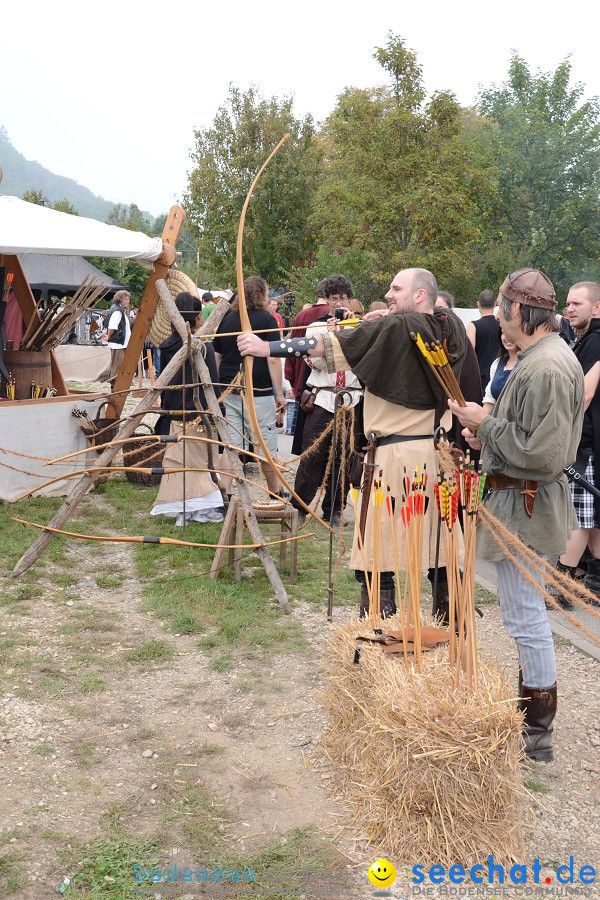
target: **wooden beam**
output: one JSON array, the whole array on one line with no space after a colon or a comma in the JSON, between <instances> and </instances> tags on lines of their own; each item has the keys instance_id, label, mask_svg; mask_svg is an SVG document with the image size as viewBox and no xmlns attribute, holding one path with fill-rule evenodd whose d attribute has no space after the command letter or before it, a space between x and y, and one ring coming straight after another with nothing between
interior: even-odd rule
<instances>
[{"instance_id":1,"label":"wooden beam","mask_svg":"<svg viewBox=\"0 0 600 900\"><path fill-rule=\"evenodd\" d=\"M22 316L27 328L32 318L36 320L36 328L41 322L36 302L26 277L20 260L17 255L2 255L0 257L0 265L5 267L7 272L13 272L14 276L12 287ZM52 383L60 396L66 396L69 392L53 353L51 351L51 361Z\"/></svg>"},{"instance_id":2,"label":"wooden beam","mask_svg":"<svg viewBox=\"0 0 600 900\"><path fill-rule=\"evenodd\" d=\"M111 417L120 415L127 395L118 391L126 391L131 385L137 363L143 350L143 346L149 330L150 325L158 304L157 280L166 278L175 259L176 245L185 217L185 213L181 206L175 205L171 208L162 233L163 253L155 263L146 285L132 331L113 389L117 396L113 398L114 408L108 407L107 416Z\"/></svg>"}]
</instances>

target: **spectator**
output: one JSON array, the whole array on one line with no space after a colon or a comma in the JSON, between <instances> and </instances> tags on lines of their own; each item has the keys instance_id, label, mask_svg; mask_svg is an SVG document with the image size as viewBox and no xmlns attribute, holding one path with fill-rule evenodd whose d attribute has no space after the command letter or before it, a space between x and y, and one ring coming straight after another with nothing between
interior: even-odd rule
<instances>
[{"instance_id":1,"label":"spectator","mask_svg":"<svg viewBox=\"0 0 600 900\"><path fill-rule=\"evenodd\" d=\"M489 381L490 366L497 355L498 343L500 339L500 331L494 312L496 300L496 294L490 290L485 290L479 296L477 303L481 318L468 324L466 328L467 335L476 353L479 366L482 389L484 391Z\"/></svg>"},{"instance_id":2,"label":"spectator","mask_svg":"<svg viewBox=\"0 0 600 900\"><path fill-rule=\"evenodd\" d=\"M161 465L166 468L182 468L184 464L189 469L184 476L182 472L162 475L159 491L150 515L162 515L175 518L177 526L183 526L185 513L185 522L218 522L223 520L223 497L208 472L193 470L209 468L209 451L206 442L188 440L168 443ZM203 423L199 419L195 405L193 387L162 391L161 404L163 412L155 428L156 433L182 434L184 419L186 434L192 437L208 436ZM202 322L202 306L199 299L188 292L181 292L174 300L185 322L189 322L192 333L200 327ZM160 345L163 366L167 366L182 346L182 339L176 331ZM179 370L171 381L171 385L191 384L194 380L192 368L188 360ZM218 381L214 350L208 342L205 346L206 361L212 380ZM199 394L200 407L207 408L204 392L200 387Z\"/></svg>"},{"instance_id":3,"label":"spectator","mask_svg":"<svg viewBox=\"0 0 600 900\"><path fill-rule=\"evenodd\" d=\"M128 313L130 304L130 292L123 290L115 292L113 303L106 317L106 342L111 351L109 370L103 374L102 380L108 380L113 385L119 371L124 354L130 338L131 332L130 322Z\"/></svg>"},{"instance_id":4,"label":"spectator","mask_svg":"<svg viewBox=\"0 0 600 900\"><path fill-rule=\"evenodd\" d=\"M580 336L573 349L583 369L585 389L585 413L582 433L574 468L593 486L600 487L600 284L593 282L581 282L572 286L568 294L565 310L565 317ZM558 569L572 578L576 578L577 568L581 557L588 546L592 555L587 564L584 585L599 598L596 605L600 606L600 501L575 481L570 482L571 495L577 516L578 526L571 534L565 553L561 555L557 564ZM573 604L556 589L550 591L564 608L570 609Z\"/></svg>"},{"instance_id":5,"label":"spectator","mask_svg":"<svg viewBox=\"0 0 600 900\"><path fill-rule=\"evenodd\" d=\"M202 320L205 321L209 317L211 313L216 307L213 294L209 291L203 293L201 300L202 300Z\"/></svg>"},{"instance_id":6,"label":"spectator","mask_svg":"<svg viewBox=\"0 0 600 900\"><path fill-rule=\"evenodd\" d=\"M311 370L306 387L314 392L314 408L306 416L304 427L302 452L315 443L332 421L335 413L337 394L342 393L344 406L355 407L361 398L360 382L351 372L341 371L330 374L323 359L315 357L307 361ZM348 434L345 448L339 434L335 452L337 464L336 479L333 483L330 473L327 481L322 502L323 517L333 525L340 525L346 503L346 495L349 484L349 455L354 446L354 436ZM326 471L332 442L332 433L321 440L310 454L302 458L296 474L295 491L305 504L309 505L319 489ZM325 334L330 330L338 330L337 310L351 310L352 284L346 279L343 285L339 280L341 276L333 276L324 280L322 290L329 302L329 319L321 324L319 320L306 328L306 337L313 337L318 334ZM298 509L300 518L304 520L305 512L294 498L291 503ZM341 470L341 459L346 459L346 472ZM345 293L340 292L340 287L346 287ZM346 489L343 495L341 488L343 483Z\"/></svg>"},{"instance_id":7,"label":"spectator","mask_svg":"<svg viewBox=\"0 0 600 900\"><path fill-rule=\"evenodd\" d=\"M277 453L276 410L285 411L286 403L282 389L282 370L280 359L259 360L253 369L253 392L256 411L262 435L271 453ZM242 359L237 347L236 336L219 337L219 333L241 332L239 302L236 298L229 313L223 318L213 342L219 373L219 381L224 384L231 383L242 367ZM253 330L277 329L277 323L268 310L268 287L266 282L258 276L250 276L244 280L244 289L250 322ZM230 441L242 452L250 447L253 437L250 428L249 415L242 397L239 392L234 391L227 396L224 402L227 421L233 426L230 432ZM276 474L266 462L262 462L261 466L269 490L278 494L279 482ZM223 467L222 483L229 496L231 492L232 476L231 471ZM266 342L273 337L272 333L255 335Z\"/></svg>"}]
</instances>

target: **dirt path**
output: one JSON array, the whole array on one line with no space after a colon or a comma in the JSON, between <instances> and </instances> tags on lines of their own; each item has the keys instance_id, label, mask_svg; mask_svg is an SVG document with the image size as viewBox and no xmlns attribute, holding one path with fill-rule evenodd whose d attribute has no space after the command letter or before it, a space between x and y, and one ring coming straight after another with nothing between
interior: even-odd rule
<instances>
[{"instance_id":1,"label":"dirt path","mask_svg":"<svg viewBox=\"0 0 600 900\"><path fill-rule=\"evenodd\" d=\"M290 829L316 825L317 835L336 835L359 894L365 894L365 872L373 856L364 850L364 837L344 829L349 814L329 795L332 773L319 763L319 739L324 722L318 701L320 659L327 631L323 613L305 602L295 603L292 616L303 625L310 649L278 657L258 648L250 654L234 653L234 665L222 673L198 646L197 636L170 633L169 624L142 610L141 591L130 546L118 545L72 545L66 570L45 560L37 566L35 591L20 601L29 608L26 617L2 612L1 638L8 649L0 707L0 773L2 784L2 841L20 875L20 887L6 894L24 900L51 897L65 875L72 875L68 860L79 842L90 840L117 824L137 837L161 834L166 846L191 847L198 864L203 864L201 846L249 854L273 838L286 843ZM556 646L561 684L556 736L557 761L531 773L533 818L528 857L565 863L573 853L580 864L598 865L600 855L600 713L597 663L565 644ZM516 671L515 651L501 628L497 606L487 606L479 634L482 649L510 672ZM401 873L394 892L406 896L407 876ZM14 592L15 586L4 574L0 589ZM118 572L116 587L106 586L112 571ZM336 610L336 621L343 621L350 609ZM62 586L56 582L69 574L75 583Z\"/></svg>"}]
</instances>

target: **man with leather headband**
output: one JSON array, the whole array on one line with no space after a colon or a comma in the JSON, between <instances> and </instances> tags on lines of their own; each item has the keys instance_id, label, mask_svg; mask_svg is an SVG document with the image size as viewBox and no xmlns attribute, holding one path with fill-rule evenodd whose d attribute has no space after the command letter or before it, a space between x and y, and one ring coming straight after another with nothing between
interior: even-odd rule
<instances>
[{"instance_id":1,"label":"man with leather headband","mask_svg":"<svg viewBox=\"0 0 600 900\"><path fill-rule=\"evenodd\" d=\"M325 357L329 373L351 370L364 386L364 432L370 439L359 506L361 514L355 532L350 564L361 584L361 616L369 609L364 569L370 574L373 567L373 525L374 507L370 500L372 479L381 479L383 491L389 489L396 500L394 518L399 567L406 569L404 531L400 515L404 468L411 479L417 466L422 474L425 463L429 476L427 490L430 500L425 517L422 565L433 584L435 559L437 515L432 494L438 468L432 439L438 424L451 425L445 395L411 338L411 333L420 333L425 342L446 341L450 362L457 377L466 351L466 332L459 319L444 309L436 309L437 284L433 275L425 269L406 269L396 275L386 296L395 313L360 324L357 328L288 341L273 341L268 344L251 334L241 335L237 342L242 355L311 356ZM381 530L379 569L381 576L381 612L385 617L396 612L393 572L395 568L391 524L385 508L380 518ZM447 596L447 581L442 567L437 587L440 604ZM358 544L358 528L364 535L365 560Z\"/></svg>"},{"instance_id":2,"label":"man with leather headband","mask_svg":"<svg viewBox=\"0 0 600 900\"><path fill-rule=\"evenodd\" d=\"M559 336L555 292L550 280L540 272L526 267L508 276L500 287L498 319L504 334L521 348L514 369L489 416L478 404L468 403L464 409L449 400L449 407L465 427L463 433L473 447L482 449L481 459L492 491L486 502L487 508L527 545L541 555L560 555L577 521L563 468L575 460L582 427L584 403L584 380L580 363ZM504 628L516 641L519 659L519 705L525 714L525 753L536 761L552 761L552 734L557 702L556 667L553 641L541 593L515 568L508 548L500 547L486 530L478 529L477 545L479 557L497 562L498 597ZM520 560L533 581L543 587L543 578Z\"/></svg>"}]
</instances>

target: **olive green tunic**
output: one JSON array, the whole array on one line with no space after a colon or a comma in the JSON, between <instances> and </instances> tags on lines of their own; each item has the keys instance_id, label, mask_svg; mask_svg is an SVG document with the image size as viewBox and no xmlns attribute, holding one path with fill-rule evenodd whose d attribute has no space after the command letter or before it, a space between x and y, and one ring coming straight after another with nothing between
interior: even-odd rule
<instances>
[{"instance_id":1,"label":"olive green tunic","mask_svg":"<svg viewBox=\"0 0 600 900\"><path fill-rule=\"evenodd\" d=\"M517 489L492 492L486 502L486 508L526 544L542 555L557 555L562 553L573 529L577 527L577 521L563 468L575 460L581 432L584 407L584 384L581 366L574 354L556 333L547 335L528 348L518 353L516 365L497 402L492 414L486 417L479 427L478 436L482 442L482 460L484 471L522 479L549 481L560 475L557 481L539 487L531 519L525 512L523 497ZM512 553L500 544L480 524L477 537L477 554L482 558L498 562Z\"/></svg>"}]
</instances>

